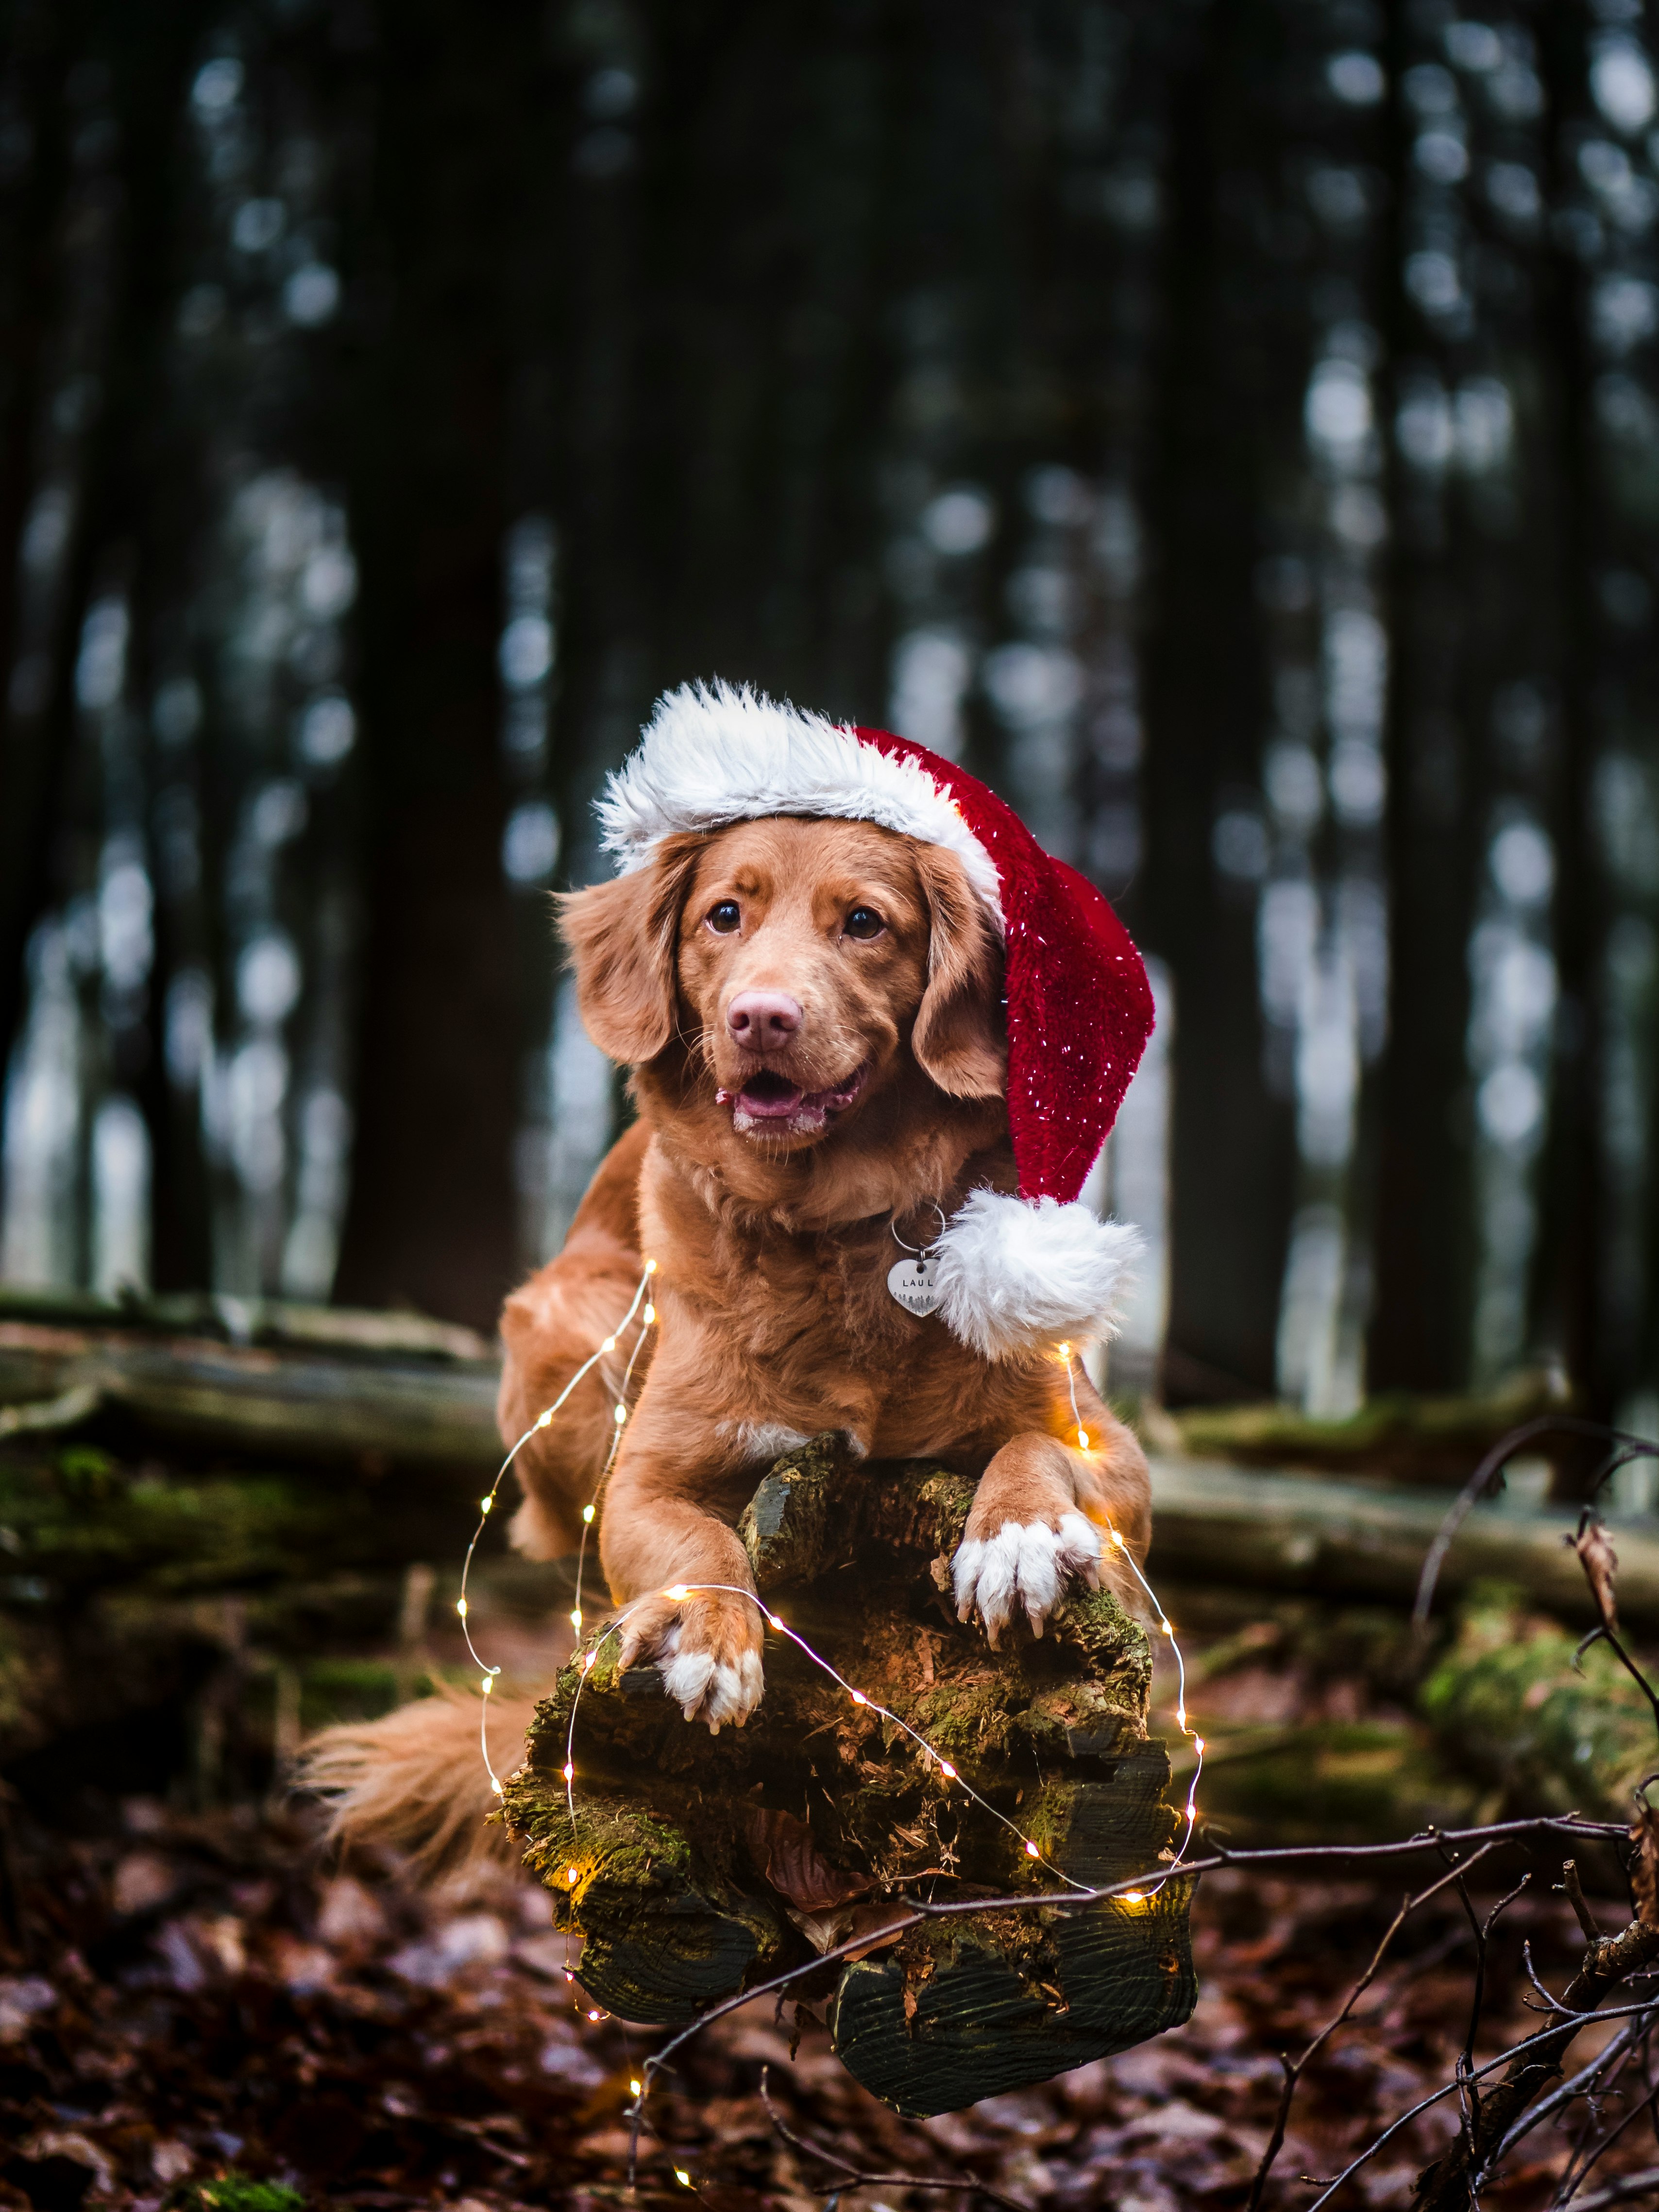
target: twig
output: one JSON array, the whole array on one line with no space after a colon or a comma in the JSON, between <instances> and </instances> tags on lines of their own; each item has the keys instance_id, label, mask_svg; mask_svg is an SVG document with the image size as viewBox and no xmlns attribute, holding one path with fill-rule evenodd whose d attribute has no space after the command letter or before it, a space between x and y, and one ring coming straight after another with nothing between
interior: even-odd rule
<instances>
[{"instance_id":1,"label":"twig","mask_svg":"<svg viewBox=\"0 0 1659 2212\"><path fill-rule=\"evenodd\" d=\"M1659 1448L1642 1439L1598 1423L1568 1415L1540 1415L1508 1433L1489 1449L1449 1510L1424 1561L1413 1612L1413 1626L1419 1631L1426 1627L1440 1571L1462 1525L1508 1462L1522 1445L1547 1433L1592 1437L1630 1449L1630 1456L1655 1455Z\"/></svg>"},{"instance_id":2,"label":"twig","mask_svg":"<svg viewBox=\"0 0 1659 2212\"><path fill-rule=\"evenodd\" d=\"M1285 2079L1273 2127L1254 2179L1245 2212L1258 2212L1267 2179L1283 2144L1291 2106L1304 2071L1327 2042L1348 2019L1358 2002L1376 1978L1389 1945L1408 1917L1449 1885L1461 1881L1466 1871L1498 1846L1488 1843L1465 1864L1459 1864L1417 1896L1405 1899L1338 2014L1318 2033L1295 2063L1280 2054Z\"/></svg>"},{"instance_id":3,"label":"twig","mask_svg":"<svg viewBox=\"0 0 1659 2212\"><path fill-rule=\"evenodd\" d=\"M1577 2150L1556 2197L1556 2205L1564 2207L1571 2201L1598 2161L1609 2151L1626 2129L1646 2112L1655 2111L1655 2100L1659 2097L1659 2084L1653 2084L1650 2075L1647 2093L1591 2149L1581 2166L1577 2166L1578 2154ZM1644 2051L1650 2038L1650 2034L1639 2039Z\"/></svg>"},{"instance_id":4,"label":"twig","mask_svg":"<svg viewBox=\"0 0 1659 2212\"><path fill-rule=\"evenodd\" d=\"M1607 2185L1577 2200L1577 2212L1610 2212L1610 2208L1630 2203L1659 2191L1659 2166L1620 2178Z\"/></svg>"},{"instance_id":5,"label":"twig","mask_svg":"<svg viewBox=\"0 0 1659 2212\"><path fill-rule=\"evenodd\" d=\"M903 2172L878 2173L865 2171L835 2151L806 2140L790 2129L775 2106L769 2093L769 2066L762 2064L759 2087L761 2098L775 2130L786 2142L846 2176L839 2189L875 2185L979 2194L1010 2212L1030 2212L1030 2208L1000 2193L975 2177L937 2177Z\"/></svg>"},{"instance_id":6,"label":"twig","mask_svg":"<svg viewBox=\"0 0 1659 2212\"><path fill-rule=\"evenodd\" d=\"M1595 1944L1603 1939L1584 1894L1575 1859L1570 1857L1563 1862L1563 1880L1557 1890L1567 1897L1587 1942Z\"/></svg>"},{"instance_id":7,"label":"twig","mask_svg":"<svg viewBox=\"0 0 1659 2212\"><path fill-rule=\"evenodd\" d=\"M1354 2173L1370 2161L1385 2145L1414 2118L1455 2092L1457 2086L1455 2081L1430 2094L1392 2122L1387 2129L1324 2188L1320 2197L1306 2208L1306 2212L1318 2212ZM1527 2039L1475 2069L1475 2079L1483 2078L1506 2064L1512 2064L1548 2041L1556 2032L1549 2029ZM1649 2014L1659 2010L1659 2001L1655 2001L1641 2009ZM1610 2015L1599 2013L1583 2015L1584 2019L1603 2019ZM1431 2167L1427 2179L1431 2179L1437 2169Z\"/></svg>"}]
</instances>

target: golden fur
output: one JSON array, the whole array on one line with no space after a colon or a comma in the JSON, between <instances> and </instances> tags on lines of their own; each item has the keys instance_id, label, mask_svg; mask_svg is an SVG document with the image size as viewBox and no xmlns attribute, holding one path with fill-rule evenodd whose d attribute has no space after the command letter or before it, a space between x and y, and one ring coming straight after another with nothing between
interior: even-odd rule
<instances>
[{"instance_id":1,"label":"golden fur","mask_svg":"<svg viewBox=\"0 0 1659 2212\"><path fill-rule=\"evenodd\" d=\"M943 850L865 823L773 817L665 840L648 866L563 899L561 916L587 1031L611 1056L632 1066L640 1118L602 1164L561 1253L506 1302L499 1425L514 1442L617 1324L649 1254L659 1322L601 1514L600 1558L617 1606L678 1584L753 1586L734 1524L781 1431L843 1431L854 1451L883 1459L931 1455L981 1474L964 1547L1076 1525L1116 1528L1139 1560L1150 1539L1149 1488L1140 1449L1074 1367L1078 1406L1092 1448L1078 1450L1064 1363L1043 1350L990 1364L894 1301L885 1285L901 1237L921 1246L975 1187L1017 1188L1003 1097L1000 943L957 860ZM696 1595L643 1604L624 1632L630 1656L654 1657L689 1717L741 1723L761 1695L761 1614L741 1595ZM613 1353L517 1459L525 1497L512 1528L515 1544L536 1558L568 1551L609 1439L624 1347ZM335 1744L335 1767L313 1772L341 1790L351 1764L403 1753L409 1712ZM733 1019L735 1003L794 1007L799 1020L763 1052ZM765 1069L803 1095L787 1117L745 1121L749 1085ZM1054 1591L1036 1576L1007 1601L1038 1632ZM384 1777L376 1808L345 1790L344 1825L386 1829ZM1093 1575L1073 1548L1057 1575Z\"/></svg>"}]
</instances>

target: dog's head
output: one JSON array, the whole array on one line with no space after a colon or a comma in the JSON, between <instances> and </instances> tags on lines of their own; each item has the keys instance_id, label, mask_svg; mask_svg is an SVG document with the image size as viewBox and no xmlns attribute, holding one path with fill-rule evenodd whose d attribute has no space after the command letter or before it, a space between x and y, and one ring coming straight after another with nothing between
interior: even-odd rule
<instances>
[{"instance_id":1,"label":"dog's head","mask_svg":"<svg viewBox=\"0 0 1659 2212\"><path fill-rule=\"evenodd\" d=\"M1000 940L959 860L948 851L864 822L773 817L664 840L648 865L564 899L561 920L574 962L582 1018L593 1041L618 1061L645 1067L678 1054L689 1080L740 1137L773 1154L809 1149L856 1118L866 1103L916 1073L947 1097L975 1101L1001 1097L1006 1074Z\"/></svg>"}]
</instances>

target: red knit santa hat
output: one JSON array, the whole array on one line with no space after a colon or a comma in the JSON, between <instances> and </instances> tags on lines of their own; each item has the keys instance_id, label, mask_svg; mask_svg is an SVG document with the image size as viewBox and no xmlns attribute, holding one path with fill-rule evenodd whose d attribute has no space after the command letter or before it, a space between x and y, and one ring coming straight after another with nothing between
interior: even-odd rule
<instances>
[{"instance_id":1,"label":"red knit santa hat","mask_svg":"<svg viewBox=\"0 0 1659 2212\"><path fill-rule=\"evenodd\" d=\"M774 814L867 820L955 852L1005 939L1009 1059L1006 1101L1020 1195L975 1191L951 1221L935 1249L941 1316L958 1338L988 1358L1103 1333L1140 1238L1133 1227L1103 1221L1077 1198L1103 1146L1153 1024L1153 1002L1139 956L1103 894L1070 867L1047 854L1004 800L951 762L886 732L844 725L720 682L680 687L659 700L638 749L609 781L599 805L605 844L623 872L645 864L664 836Z\"/></svg>"}]
</instances>

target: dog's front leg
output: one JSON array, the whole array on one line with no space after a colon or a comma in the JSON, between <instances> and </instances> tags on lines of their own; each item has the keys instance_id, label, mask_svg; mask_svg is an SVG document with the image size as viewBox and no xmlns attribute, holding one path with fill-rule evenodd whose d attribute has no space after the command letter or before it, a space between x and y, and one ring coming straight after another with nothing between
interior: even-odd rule
<instances>
[{"instance_id":1,"label":"dog's front leg","mask_svg":"<svg viewBox=\"0 0 1659 2212\"><path fill-rule=\"evenodd\" d=\"M1022 1612L1036 1636L1069 1585L1097 1586L1103 1575L1137 1612L1141 1609L1139 1586L1116 1554L1113 1534L1121 1534L1137 1564L1144 1559L1150 1538L1150 1486L1143 1455L1132 1434L1099 1407L1094 1449L1081 1451L1049 1433L1027 1432L1013 1437L995 1454L981 1477L951 1571L959 1619L979 1613L992 1645Z\"/></svg>"},{"instance_id":2,"label":"dog's front leg","mask_svg":"<svg viewBox=\"0 0 1659 2212\"><path fill-rule=\"evenodd\" d=\"M655 1661L667 1695L680 1705L687 1720L702 1719L714 1734L726 1721L741 1727L762 1698L763 1619L744 1546L720 1509L731 1506L732 1480L712 1434L702 1443L696 1423L667 1416L665 1394L648 1384L618 1457L602 1510L601 1559L614 1599L627 1610L622 1635L624 1666L644 1656Z\"/></svg>"}]
</instances>

